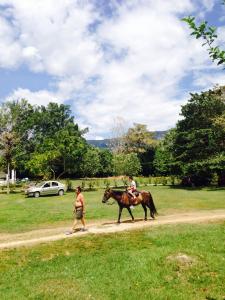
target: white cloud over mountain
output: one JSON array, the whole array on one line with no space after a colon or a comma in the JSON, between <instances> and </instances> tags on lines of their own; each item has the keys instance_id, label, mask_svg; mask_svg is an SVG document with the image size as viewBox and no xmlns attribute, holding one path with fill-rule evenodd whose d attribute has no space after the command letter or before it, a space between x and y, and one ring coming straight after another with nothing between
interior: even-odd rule
<instances>
[{"instance_id":1,"label":"white cloud over mountain","mask_svg":"<svg viewBox=\"0 0 225 300\"><path fill-rule=\"evenodd\" d=\"M188 27L181 22L181 15L193 14L201 8L202 13L212 9L215 1L207 0L200 2L188 0L155 1L151 0L145 0L123 1L121 5L116 1L110 1L111 10L109 15L105 10L104 1L98 7L95 1L53 0L19 0L1 0L0 5L4 5L0 11L0 67L11 69L18 68L25 63L32 72L43 72L49 74L55 81L54 91L44 90L32 92L29 88L29 82L26 89L19 88L11 93L7 98L26 98L34 104L45 104L49 101L70 101L77 121L82 125L90 128L89 137L109 135L112 123L116 116L122 116L131 124L135 122L148 124L149 129L167 129L174 126L179 114L180 106L184 101L187 91L181 84L189 76L193 76L193 86L205 88L215 82L213 75L203 73L212 67L206 52L199 42L190 37ZM223 75L219 74L217 78L223 82Z\"/></svg>"}]
</instances>

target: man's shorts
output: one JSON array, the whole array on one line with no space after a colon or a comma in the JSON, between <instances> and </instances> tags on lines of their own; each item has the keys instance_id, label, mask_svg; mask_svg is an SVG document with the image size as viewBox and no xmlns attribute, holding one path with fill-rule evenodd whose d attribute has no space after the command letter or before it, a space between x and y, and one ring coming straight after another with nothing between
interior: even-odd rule
<instances>
[{"instance_id":1,"label":"man's shorts","mask_svg":"<svg viewBox=\"0 0 225 300\"><path fill-rule=\"evenodd\" d=\"M83 208L80 208L76 209L76 211L75 216L77 220L79 220L83 218Z\"/></svg>"}]
</instances>

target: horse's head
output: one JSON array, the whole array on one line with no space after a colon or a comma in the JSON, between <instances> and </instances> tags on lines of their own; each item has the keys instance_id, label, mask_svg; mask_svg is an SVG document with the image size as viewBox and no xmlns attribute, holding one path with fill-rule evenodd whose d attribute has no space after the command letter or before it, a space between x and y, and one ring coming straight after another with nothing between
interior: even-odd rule
<instances>
[{"instance_id":1,"label":"horse's head","mask_svg":"<svg viewBox=\"0 0 225 300\"><path fill-rule=\"evenodd\" d=\"M102 203L106 203L112 195L112 191L109 187L108 189L106 189L103 196Z\"/></svg>"}]
</instances>

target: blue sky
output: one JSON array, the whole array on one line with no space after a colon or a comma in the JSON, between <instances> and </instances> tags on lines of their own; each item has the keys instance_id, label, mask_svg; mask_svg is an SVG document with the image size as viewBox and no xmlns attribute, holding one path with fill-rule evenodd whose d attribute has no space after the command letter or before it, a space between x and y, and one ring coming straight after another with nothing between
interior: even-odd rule
<instances>
[{"instance_id":1,"label":"blue sky","mask_svg":"<svg viewBox=\"0 0 225 300\"><path fill-rule=\"evenodd\" d=\"M206 49L201 47L201 41L193 39L185 23L181 22L182 16L193 15L199 20L207 19L210 24L218 26L219 42L223 47L225 39L225 9L220 0L172 0L168 1L138 0L129 1L109 0L80 1L76 0L19 0L0 0L0 102L15 99L25 98L33 104L44 105L51 101L70 104L76 120L81 127L89 127L87 138L99 139L112 136L114 128L122 121L124 128L136 123L148 124L149 130L165 130L174 126L179 118L180 107L187 102L190 92L205 90L211 88L216 84L225 84L225 74L223 69L216 66L209 59Z\"/></svg>"}]
</instances>

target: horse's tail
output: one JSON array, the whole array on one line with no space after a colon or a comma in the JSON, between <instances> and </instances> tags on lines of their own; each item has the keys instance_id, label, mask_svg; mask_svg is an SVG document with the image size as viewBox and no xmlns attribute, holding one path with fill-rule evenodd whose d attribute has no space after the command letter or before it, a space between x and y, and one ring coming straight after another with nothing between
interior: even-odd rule
<instances>
[{"instance_id":1,"label":"horse's tail","mask_svg":"<svg viewBox=\"0 0 225 300\"><path fill-rule=\"evenodd\" d=\"M153 216L158 214L154 203L153 198L150 192L149 193L149 204L152 218L153 217L155 217Z\"/></svg>"}]
</instances>

